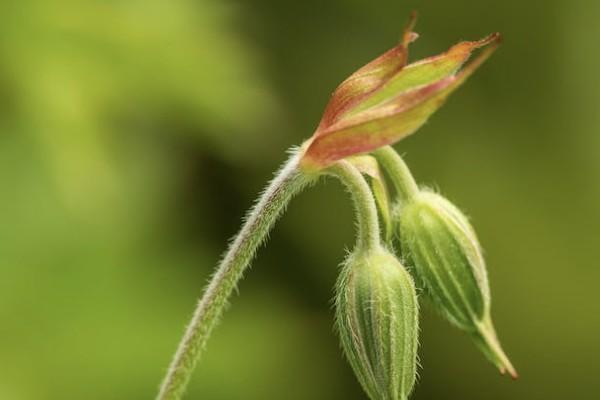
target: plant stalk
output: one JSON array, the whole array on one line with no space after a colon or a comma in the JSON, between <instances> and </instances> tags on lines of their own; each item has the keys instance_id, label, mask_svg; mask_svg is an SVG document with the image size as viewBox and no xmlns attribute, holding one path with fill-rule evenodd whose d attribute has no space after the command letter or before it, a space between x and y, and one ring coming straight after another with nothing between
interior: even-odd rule
<instances>
[{"instance_id":1,"label":"plant stalk","mask_svg":"<svg viewBox=\"0 0 600 400\"><path fill-rule=\"evenodd\" d=\"M413 177L408 167L400 155L390 146L384 146L373 153L382 166L387 172L401 202L406 202L414 197L419 191L418 186Z\"/></svg>"},{"instance_id":2,"label":"plant stalk","mask_svg":"<svg viewBox=\"0 0 600 400\"><path fill-rule=\"evenodd\" d=\"M292 197L313 181L314 177L306 174L299 169L299 153L295 152L267 187L256 204L248 214L240 231L234 239L211 279L200 300L161 385L157 400L177 400L181 398L196 364L211 332L222 315L228 299L254 256L258 248L264 241L274 223L288 204Z\"/></svg>"},{"instance_id":3,"label":"plant stalk","mask_svg":"<svg viewBox=\"0 0 600 400\"><path fill-rule=\"evenodd\" d=\"M348 161L341 160L329 167L325 172L338 178L346 187L352 197L356 214L356 218L358 223L357 242L356 247L362 250L371 250L379 247L381 241L379 222L375 200L368 184L358 169Z\"/></svg>"}]
</instances>

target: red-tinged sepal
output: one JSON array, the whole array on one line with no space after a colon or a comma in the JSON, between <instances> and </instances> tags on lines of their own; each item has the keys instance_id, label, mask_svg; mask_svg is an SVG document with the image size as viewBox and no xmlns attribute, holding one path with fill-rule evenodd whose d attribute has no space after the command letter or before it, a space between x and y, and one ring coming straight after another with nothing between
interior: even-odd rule
<instances>
[{"instance_id":1,"label":"red-tinged sepal","mask_svg":"<svg viewBox=\"0 0 600 400\"><path fill-rule=\"evenodd\" d=\"M443 104L447 97L465 81L493 52L500 42L500 34L493 34L479 41L459 43L444 53L409 65L398 71L384 83L362 97L355 97L358 101L349 109L342 113L329 125L321 124L306 145L306 149L301 162L304 168L313 169L321 169L340 159L353 155L369 152L385 145L391 144L413 133L424 124L431 115ZM481 53L470 63L462 67L475 49L485 47Z\"/></svg>"},{"instance_id":2,"label":"red-tinged sepal","mask_svg":"<svg viewBox=\"0 0 600 400\"><path fill-rule=\"evenodd\" d=\"M363 100L378 89L405 66L408 60L408 45L419 36L412 31L416 22L416 13L413 12L404 30L401 42L396 46L362 67L351 75L339 85L333 93L327 106L326 107L318 129L324 129L336 122Z\"/></svg>"}]
</instances>

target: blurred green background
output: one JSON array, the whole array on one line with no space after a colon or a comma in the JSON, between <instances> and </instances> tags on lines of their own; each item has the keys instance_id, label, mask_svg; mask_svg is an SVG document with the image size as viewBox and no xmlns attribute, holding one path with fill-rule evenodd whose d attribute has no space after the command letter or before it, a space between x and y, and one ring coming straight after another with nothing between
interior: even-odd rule
<instances>
[{"instance_id":1,"label":"blurred green background","mask_svg":"<svg viewBox=\"0 0 600 400\"><path fill-rule=\"evenodd\" d=\"M364 1L70 0L2 0L0 6L0 400L75 399L152 399L208 276L257 193L285 157L284 150L311 135L332 90L345 76L396 43L410 9L418 9L421 38L413 47L413 60L440 52L461 39L477 39L495 30L504 33L506 43L419 133L397 145L421 182L437 187L471 216L486 250L494 301L493 313L501 339L522 377L516 383L499 376L465 337L425 308L422 319L420 380L413 399L593 399L600 390L598 359L600 352L599 262L600 190L600 57L598 50L600 3L585 1ZM273 232L213 337L191 384L189 399L366 399L342 357L332 325L331 292L344 251L354 243L351 204L338 182L329 181L299 196Z\"/></svg>"}]
</instances>

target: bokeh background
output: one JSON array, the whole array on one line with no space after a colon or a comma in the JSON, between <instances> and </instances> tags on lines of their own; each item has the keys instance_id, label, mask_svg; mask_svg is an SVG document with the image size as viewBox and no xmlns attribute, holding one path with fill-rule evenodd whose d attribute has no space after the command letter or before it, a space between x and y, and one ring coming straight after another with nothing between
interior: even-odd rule
<instances>
[{"instance_id":1,"label":"bokeh background","mask_svg":"<svg viewBox=\"0 0 600 400\"><path fill-rule=\"evenodd\" d=\"M522 377L516 383L499 376L465 337L425 308L422 319L420 380L413 399L595 399L600 389L599 237L600 215L600 57L598 50L600 3L585 1L432 1L122 0L2 0L0 8L0 400L90 399L152 399L206 280L257 193L285 157L285 150L310 135L333 88L348 74L396 43L410 9L418 9L421 38L412 48L413 59L441 52L460 39L475 39L497 30L505 35L505 44L419 133L397 144L420 181L438 188L470 214L486 250L494 302L493 313L500 336ZM353 246L352 208L340 184L330 180L297 197L242 283L193 378L187 398L219 400L246 399L366 399L341 354L332 325L331 292L345 249Z\"/></svg>"}]
</instances>

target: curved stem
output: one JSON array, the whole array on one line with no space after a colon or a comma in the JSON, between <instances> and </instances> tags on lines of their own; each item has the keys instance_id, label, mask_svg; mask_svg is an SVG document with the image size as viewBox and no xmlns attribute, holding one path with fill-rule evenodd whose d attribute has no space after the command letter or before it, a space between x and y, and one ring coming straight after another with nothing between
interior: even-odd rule
<instances>
[{"instance_id":1,"label":"curved stem","mask_svg":"<svg viewBox=\"0 0 600 400\"><path fill-rule=\"evenodd\" d=\"M401 201L405 202L413 198L418 192L418 187L408 167L400 155L390 146L385 146L372 153L378 160L388 174Z\"/></svg>"},{"instance_id":2,"label":"curved stem","mask_svg":"<svg viewBox=\"0 0 600 400\"><path fill-rule=\"evenodd\" d=\"M338 178L345 185L352 196L356 213L358 224L358 233L357 248L364 250L369 250L380 246L380 231L377 210L374 198L370 188L363 176L349 161L341 160L329 167L325 172Z\"/></svg>"},{"instance_id":3,"label":"curved stem","mask_svg":"<svg viewBox=\"0 0 600 400\"><path fill-rule=\"evenodd\" d=\"M176 400L181 398L194 368L209 336L225 308L227 300L254 256L257 249L263 242L275 221L295 194L299 192L311 182L312 178L298 168L299 155L295 153L280 171L262 194L258 202L248 215L240 231L233 241L204 292L182 339L162 384L157 400Z\"/></svg>"}]
</instances>

